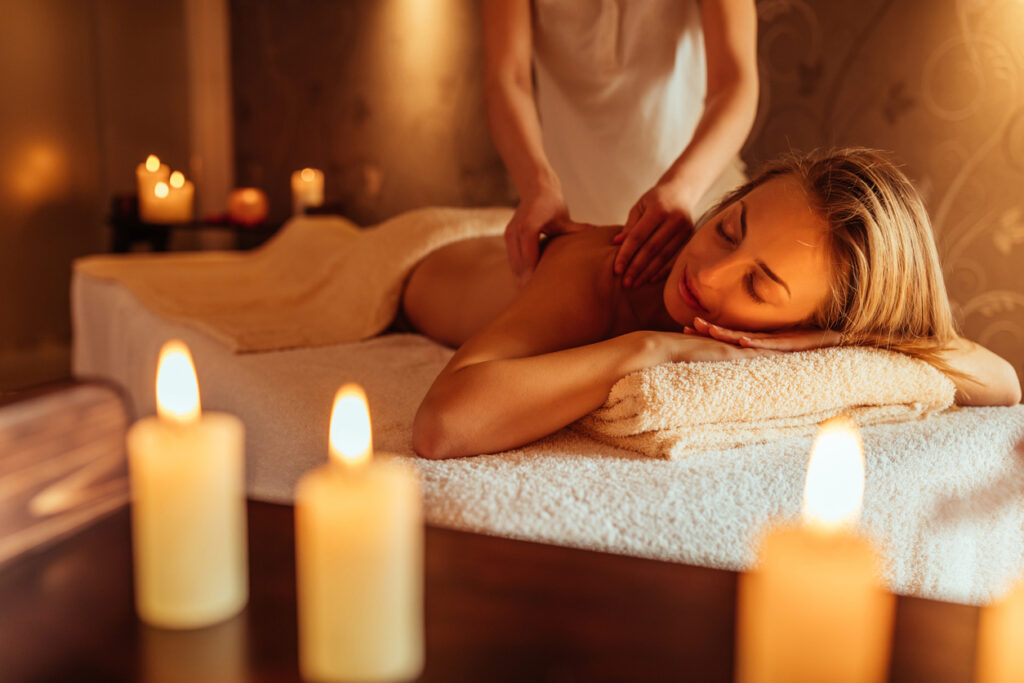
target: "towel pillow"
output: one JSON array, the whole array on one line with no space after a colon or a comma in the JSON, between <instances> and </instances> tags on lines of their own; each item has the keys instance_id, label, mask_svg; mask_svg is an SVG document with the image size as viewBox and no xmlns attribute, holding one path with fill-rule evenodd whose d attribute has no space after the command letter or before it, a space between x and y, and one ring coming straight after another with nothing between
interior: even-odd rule
<instances>
[{"instance_id":1,"label":"towel pillow","mask_svg":"<svg viewBox=\"0 0 1024 683\"><path fill-rule=\"evenodd\" d=\"M862 425L918 419L952 406L955 386L945 375L927 363L899 353L868 347L834 347L730 361L669 363L651 367L624 377L613 386L604 405L572 425L576 430L606 442L656 457L677 458L695 451L730 447L812 434L820 421L845 413Z\"/></svg>"}]
</instances>

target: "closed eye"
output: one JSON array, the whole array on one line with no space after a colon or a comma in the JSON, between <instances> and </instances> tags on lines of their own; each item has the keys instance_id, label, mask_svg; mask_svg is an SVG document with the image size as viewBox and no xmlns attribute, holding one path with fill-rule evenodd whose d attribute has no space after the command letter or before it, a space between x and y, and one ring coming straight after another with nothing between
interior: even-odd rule
<instances>
[{"instance_id":1,"label":"closed eye","mask_svg":"<svg viewBox=\"0 0 1024 683\"><path fill-rule=\"evenodd\" d=\"M720 221L716 226L716 231L719 236L725 240L728 244L733 245L737 245L737 240L726 233L723 228Z\"/></svg>"},{"instance_id":2,"label":"closed eye","mask_svg":"<svg viewBox=\"0 0 1024 683\"><path fill-rule=\"evenodd\" d=\"M764 299L758 295L754 287L754 273L752 272L745 277L745 287L748 293L753 300L758 303L766 303Z\"/></svg>"}]
</instances>

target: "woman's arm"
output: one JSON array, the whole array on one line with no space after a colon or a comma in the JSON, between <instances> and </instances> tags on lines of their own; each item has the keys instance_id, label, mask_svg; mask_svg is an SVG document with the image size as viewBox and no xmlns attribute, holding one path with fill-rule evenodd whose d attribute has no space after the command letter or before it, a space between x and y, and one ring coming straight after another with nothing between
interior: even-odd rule
<instances>
[{"instance_id":1,"label":"woman's arm","mask_svg":"<svg viewBox=\"0 0 1024 683\"><path fill-rule=\"evenodd\" d=\"M693 209L725 167L739 153L756 117L759 86L756 52L756 12L753 0L705 0L700 3L707 65L707 92L703 112L690 142L653 188L643 195L631 210L623 231L622 243L615 263L616 273L625 272L624 283L628 286L640 286L652 280L674 255L674 248L692 232Z\"/></svg>"},{"instance_id":2,"label":"woman's arm","mask_svg":"<svg viewBox=\"0 0 1024 683\"><path fill-rule=\"evenodd\" d=\"M540 123L535 102L531 68L532 50L530 0L485 0L481 7L484 50L484 97L491 135L520 195L520 203L505 233L511 267L522 284L536 267L539 256L539 237L541 232L556 233L569 217L559 180L544 153Z\"/></svg>"},{"instance_id":3,"label":"woman's arm","mask_svg":"<svg viewBox=\"0 0 1024 683\"><path fill-rule=\"evenodd\" d=\"M1014 405L1021 402L1021 388L1019 379L1013 366L1004 359L978 344L963 338L958 338L950 350L942 354L943 360L952 368L969 376L970 378L951 377L956 387L955 401L958 405L975 406Z\"/></svg>"},{"instance_id":4,"label":"woman's arm","mask_svg":"<svg viewBox=\"0 0 1024 683\"><path fill-rule=\"evenodd\" d=\"M413 447L420 456L437 459L496 452L520 446L552 433L602 405L615 382L629 373L658 362L658 354L651 338L643 333L631 333L583 346L518 358L498 358L476 362L457 357L439 375L417 412L413 430Z\"/></svg>"}]
</instances>

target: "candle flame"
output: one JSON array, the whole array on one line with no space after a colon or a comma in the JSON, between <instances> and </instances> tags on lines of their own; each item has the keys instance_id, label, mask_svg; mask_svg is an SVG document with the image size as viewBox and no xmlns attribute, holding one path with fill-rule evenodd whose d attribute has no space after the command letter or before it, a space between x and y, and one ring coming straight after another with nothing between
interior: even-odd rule
<instances>
[{"instance_id":1,"label":"candle flame","mask_svg":"<svg viewBox=\"0 0 1024 683\"><path fill-rule=\"evenodd\" d=\"M189 348L180 340L171 340L163 345L159 357L156 381L157 414L163 419L181 423L194 422L200 416L200 398L197 378Z\"/></svg>"},{"instance_id":2,"label":"candle flame","mask_svg":"<svg viewBox=\"0 0 1024 683\"><path fill-rule=\"evenodd\" d=\"M169 180L171 187L178 189L184 186L185 181L185 177L181 171L175 171L171 173Z\"/></svg>"},{"instance_id":3,"label":"candle flame","mask_svg":"<svg viewBox=\"0 0 1024 683\"><path fill-rule=\"evenodd\" d=\"M305 168L301 170L300 175L301 179L305 182L313 182L316 173L314 169L310 168Z\"/></svg>"},{"instance_id":4,"label":"candle flame","mask_svg":"<svg viewBox=\"0 0 1024 683\"><path fill-rule=\"evenodd\" d=\"M161 164L159 159L155 154L151 154L146 157L145 166L146 170L150 172L156 172L159 168Z\"/></svg>"},{"instance_id":5,"label":"candle flame","mask_svg":"<svg viewBox=\"0 0 1024 683\"><path fill-rule=\"evenodd\" d=\"M159 198L164 198L168 196L169 192L168 184L162 181L158 181L154 186L154 195Z\"/></svg>"},{"instance_id":6,"label":"candle flame","mask_svg":"<svg viewBox=\"0 0 1024 683\"><path fill-rule=\"evenodd\" d=\"M859 517L863 496L865 471L860 437L855 425L848 417L842 416L826 421L820 426L814 442L808 467L803 506L803 518L806 523L828 531L855 525Z\"/></svg>"},{"instance_id":7,"label":"candle flame","mask_svg":"<svg viewBox=\"0 0 1024 683\"><path fill-rule=\"evenodd\" d=\"M365 392L359 385L350 383L342 386L336 394L331 415L329 432L330 454L334 462L353 467L365 465L372 456L372 435L368 407Z\"/></svg>"}]
</instances>

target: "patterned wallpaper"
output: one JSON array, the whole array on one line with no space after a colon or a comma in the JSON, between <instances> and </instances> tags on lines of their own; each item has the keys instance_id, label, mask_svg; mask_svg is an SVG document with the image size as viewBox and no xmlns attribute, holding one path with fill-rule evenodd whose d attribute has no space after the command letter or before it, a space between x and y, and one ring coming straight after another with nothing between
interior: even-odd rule
<instances>
[{"instance_id":1,"label":"patterned wallpaper","mask_svg":"<svg viewBox=\"0 0 1024 683\"><path fill-rule=\"evenodd\" d=\"M1024 0L859 0L853 3L828 0L761 0L758 4L762 91L759 115L743 156L753 166L791 148L803 150L826 145L866 145L893 151L922 191L931 214L951 300L963 333L1011 361L1024 377L1024 110Z\"/></svg>"}]
</instances>

